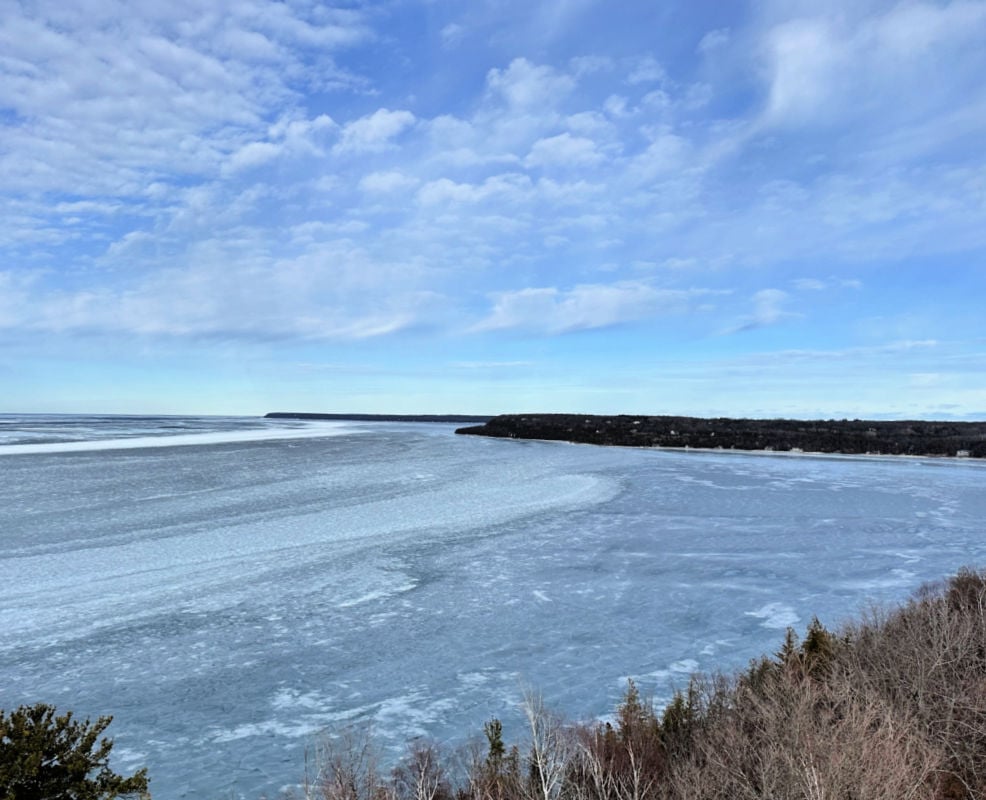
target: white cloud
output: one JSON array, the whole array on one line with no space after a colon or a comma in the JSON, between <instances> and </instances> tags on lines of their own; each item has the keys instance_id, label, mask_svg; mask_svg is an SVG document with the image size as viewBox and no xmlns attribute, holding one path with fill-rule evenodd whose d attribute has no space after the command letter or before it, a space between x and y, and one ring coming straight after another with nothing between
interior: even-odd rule
<instances>
[{"instance_id":1,"label":"white cloud","mask_svg":"<svg viewBox=\"0 0 986 800\"><path fill-rule=\"evenodd\" d=\"M227 28L220 32L217 38L217 49L221 50L227 56L248 61L275 62L283 60L285 54L280 45L260 32L234 28Z\"/></svg>"},{"instance_id":2,"label":"white cloud","mask_svg":"<svg viewBox=\"0 0 986 800\"><path fill-rule=\"evenodd\" d=\"M376 172L364 176L360 181L359 186L365 192L387 194L412 188L419 184L419 180L400 171Z\"/></svg>"},{"instance_id":3,"label":"white cloud","mask_svg":"<svg viewBox=\"0 0 986 800\"><path fill-rule=\"evenodd\" d=\"M656 315L684 311L695 297L707 295L708 291L657 289L640 281L625 281L612 284L583 284L566 291L551 287L522 289L493 295L493 308L489 316L472 328L477 332L511 329L517 329L552 334L607 327L642 320Z\"/></svg>"},{"instance_id":4,"label":"white cloud","mask_svg":"<svg viewBox=\"0 0 986 800\"><path fill-rule=\"evenodd\" d=\"M661 126L648 132L652 140L645 150L633 159L634 166L630 174L631 178L639 181L650 180L656 177L680 172L693 166L691 148L688 140L672 132L666 126Z\"/></svg>"},{"instance_id":5,"label":"white cloud","mask_svg":"<svg viewBox=\"0 0 986 800\"><path fill-rule=\"evenodd\" d=\"M269 142L252 142L243 146L231 155L226 166L228 170L234 172L242 170L255 168L263 165L277 158L283 152L284 144L276 144Z\"/></svg>"},{"instance_id":6,"label":"white cloud","mask_svg":"<svg viewBox=\"0 0 986 800\"><path fill-rule=\"evenodd\" d=\"M788 349L750 355L744 358L744 362L755 369L775 364L786 369L803 362L812 362L827 363L848 360L865 360L880 361L889 356L903 356L907 358L928 357L939 363L943 355L938 351L947 343L932 339L926 340L897 340L878 345L868 346L856 346L837 349Z\"/></svg>"},{"instance_id":7,"label":"white cloud","mask_svg":"<svg viewBox=\"0 0 986 800\"><path fill-rule=\"evenodd\" d=\"M426 134L429 160L436 169L487 166L520 165L521 157L510 151L510 143L498 141L498 126L506 126L513 118L508 115L506 119L484 108L471 119L464 119L449 115L441 115L421 123L419 129ZM520 135L521 142L528 137Z\"/></svg>"},{"instance_id":8,"label":"white cloud","mask_svg":"<svg viewBox=\"0 0 986 800\"><path fill-rule=\"evenodd\" d=\"M750 299L753 307L752 313L745 317L736 325L726 331L728 333L735 333L753 330L777 324L783 321L799 317L799 314L788 311L784 308L790 297L788 293L774 288L770 288L757 291Z\"/></svg>"},{"instance_id":9,"label":"white cloud","mask_svg":"<svg viewBox=\"0 0 986 800\"><path fill-rule=\"evenodd\" d=\"M628 99L624 96L614 94L607 97L603 104L605 111L613 117L619 118L627 116L631 113L628 109Z\"/></svg>"},{"instance_id":10,"label":"white cloud","mask_svg":"<svg viewBox=\"0 0 986 800\"><path fill-rule=\"evenodd\" d=\"M107 254L113 258L125 258L141 251L142 248L153 245L156 238L146 231L131 231L118 240L111 243L107 250Z\"/></svg>"},{"instance_id":11,"label":"white cloud","mask_svg":"<svg viewBox=\"0 0 986 800\"><path fill-rule=\"evenodd\" d=\"M527 166L550 166L557 165L571 167L597 165L604 160L604 156L597 150L595 142L590 139L582 137L574 137L567 132L556 136L538 140L532 146L530 152L524 161Z\"/></svg>"},{"instance_id":12,"label":"white cloud","mask_svg":"<svg viewBox=\"0 0 986 800\"><path fill-rule=\"evenodd\" d=\"M609 140L614 140L619 136L616 126L601 113L593 111L574 113L565 118L565 124L571 132L581 135Z\"/></svg>"},{"instance_id":13,"label":"white cloud","mask_svg":"<svg viewBox=\"0 0 986 800\"><path fill-rule=\"evenodd\" d=\"M441 29L440 34L444 47L452 47L460 43L465 33L465 29L462 25L455 23L449 23Z\"/></svg>"},{"instance_id":14,"label":"white cloud","mask_svg":"<svg viewBox=\"0 0 986 800\"><path fill-rule=\"evenodd\" d=\"M730 30L726 27L709 31L700 39L697 49L700 53L706 54L723 47L730 41Z\"/></svg>"},{"instance_id":15,"label":"white cloud","mask_svg":"<svg viewBox=\"0 0 986 800\"><path fill-rule=\"evenodd\" d=\"M648 107L661 111L669 109L674 105L671 96L663 90L659 89L647 93L640 101L641 106ZM693 105L696 101L689 95L685 101L689 106Z\"/></svg>"},{"instance_id":16,"label":"white cloud","mask_svg":"<svg viewBox=\"0 0 986 800\"><path fill-rule=\"evenodd\" d=\"M352 45L369 37L372 33L361 13L356 10L314 6L309 15L304 15L304 7L299 4L298 8L278 3L265 3L258 6L245 5L241 12L244 16L257 20L261 26L270 30L281 40L309 46L333 49Z\"/></svg>"},{"instance_id":17,"label":"white cloud","mask_svg":"<svg viewBox=\"0 0 986 800\"><path fill-rule=\"evenodd\" d=\"M831 22L821 20L797 20L785 24L772 31L769 42L773 66L767 110L768 119L782 123L798 123L815 116L826 116L830 113L843 64L847 61L844 45L831 29Z\"/></svg>"},{"instance_id":18,"label":"white cloud","mask_svg":"<svg viewBox=\"0 0 986 800\"><path fill-rule=\"evenodd\" d=\"M862 282L857 279L848 279L831 276L826 280L815 278L804 278L796 279L791 281L793 287L798 290L803 291L822 291L833 287L858 290L862 288Z\"/></svg>"},{"instance_id":19,"label":"white cloud","mask_svg":"<svg viewBox=\"0 0 986 800\"><path fill-rule=\"evenodd\" d=\"M790 297L785 291L774 289L765 289L757 292L753 295L754 312L753 321L756 325L760 326L773 324L783 319L793 316L790 312L786 312L782 307Z\"/></svg>"},{"instance_id":20,"label":"white cloud","mask_svg":"<svg viewBox=\"0 0 986 800\"><path fill-rule=\"evenodd\" d=\"M664 69L658 61L651 56L646 56L636 60L632 65L631 70L627 77L627 82L632 85L647 83L663 82L667 80L667 75Z\"/></svg>"},{"instance_id":21,"label":"white cloud","mask_svg":"<svg viewBox=\"0 0 986 800\"><path fill-rule=\"evenodd\" d=\"M984 96L980 76L986 67L986 54L980 44L986 34L986 4L979 2L957 2L944 5L912 2L899 4L888 11L859 18L849 15L808 15L775 24L766 38L769 93L763 121L770 125L793 126L834 123L851 118L866 117L886 125L924 115L947 104Z\"/></svg>"},{"instance_id":22,"label":"white cloud","mask_svg":"<svg viewBox=\"0 0 986 800\"><path fill-rule=\"evenodd\" d=\"M66 192L75 195L135 196L148 184L177 175L207 180L220 170L262 163L274 153L266 141L266 123L297 96L297 85L332 74L334 81L347 79L330 61L333 50L364 40L370 34L360 12L340 12L274 3L236 3L218 15L213 4L200 0L135 7L108 0L99 3L71 4L44 2L6 9L0 31L0 107L5 108L4 137L8 145L0 155L0 181L9 190ZM308 47L320 47L317 77L306 61Z\"/></svg>"},{"instance_id":23,"label":"white cloud","mask_svg":"<svg viewBox=\"0 0 986 800\"><path fill-rule=\"evenodd\" d=\"M95 214L102 215L118 213L123 207L122 203L114 202L106 202L90 200L81 200L83 201L64 202L60 202L55 205L53 210L57 213L62 214Z\"/></svg>"},{"instance_id":24,"label":"white cloud","mask_svg":"<svg viewBox=\"0 0 986 800\"><path fill-rule=\"evenodd\" d=\"M442 178L422 186L418 193L418 199L424 205L428 206L446 203L459 204L475 204L494 198L509 201L516 201L529 195L533 185L527 175L508 173L490 177L480 184L458 183L446 178Z\"/></svg>"},{"instance_id":25,"label":"white cloud","mask_svg":"<svg viewBox=\"0 0 986 800\"><path fill-rule=\"evenodd\" d=\"M580 77L608 71L614 69L614 63L611 58L600 56L579 56L570 60L570 65L573 72L576 77Z\"/></svg>"},{"instance_id":26,"label":"white cloud","mask_svg":"<svg viewBox=\"0 0 986 800\"><path fill-rule=\"evenodd\" d=\"M827 288L827 283L819 279L807 278L803 278L792 281L793 286L798 290L807 291L821 291Z\"/></svg>"},{"instance_id":27,"label":"white cloud","mask_svg":"<svg viewBox=\"0 0 986 800\"><path fill-rule=\"evenodd\" d=\"M573 78L548 66L536 65L523 58L516 58L503 70L495 68L490 70L487 75L487 85L492 92L504 98L511 107L522 109L538 109L557 105L575 89L575 82Z\"/></svg>"},{"instance_id":28,"label":"white cloud","mask_svg":"<svg viewBox=\"0 0 986 800\"><path fill-rule=\"evenodd\" d=\"M335 148L336 153L380 151L392 146L392 141L415 123L415 115L405 110L393 110L382 108L373 113L345 125L342 130L341 138Z\"/></svg>"},{"instance_id":29,"label":"white cloud","mask_svg":"<svg viewBox=\"0 0 986 800\"><path fill-rule=\"evenodd\" d=\"M314 149L313 138L318 135L328 132L333 132L339 127L328 114L321 114L313 119L298 118L286 116L279 119L269 127L269 135L273 138L281 138L296 147L306 147Z\"/></svg>"},{"instance_id":30,"label":"white cloud","mask_svg":"<svg viewBox=\"0 0 986 800\"><path fill-rule=\"evenodd\" d=\"M240 253L241 265L233 272L226 265L234 251L201 248L202 262L182 269L165 269L119 288L100 287L78 290L46 290L38 280L31 287L19 281L8 291L8 282L0 274L0 324L40 333L91 333L198 338L233 337L247 339L291 338L344 340L385 336L436 317L443 302L434 292L414 288L403 268L369 269L364 255L358 249L318 241L318 236L294 236L296 242L308 244L308 254L292 261L274 261ZM5 320L4 294L14 298L21 313Z\"/></svg>"},{"instance_id":31,"label":"white cloud","mask_svg":"<svg viewBox=\"0 0 986 800\"><path fill-rule=\"evenodd\" d=\"M422 292L458 294L461 307L441 319L462 318L472 299L501 287L479 329L548 332L599 328L679 310L701 312L687 286L728 270L762 269L764 285L784 286L749 297L731 315L739 330L791 320L798 292L859 286L841 275L841 263L962 250L986 241L982 220L984 173L975 144L986 120L975 75L984 58L972 48L981 14L969 3L935 6L912 2L878 14L827 14L811 3L798 19L773 19L765 29L743 29L709 31L700 43L700 77L710 84L676 84L654 56L559 56L559 62L499 61L483 48L475 16L468 17L471 68L423 87L389 77L362 83L333 61L344 45L375 42L352 62L380 67L385 37L374 40L360 11L339 15L324 6L259 2L236 4L225 14L205 13L199 0L88 18L75 7L30 19L21 3L0 26L0 103L5 109L0 169L3 264L71 265L86 291L20 287L3 308L7 317L43 330L128 330L171 335L273 337L385 333L422 324ZM801 130L870 115L890 104L927 112L928 86L941 78L956 113L931 115L875 140L867 125L803 144ZM950 149L930 166L906 158L933 139L923 126L969 143L969 163L953 163ZM743 81L750 80L747 42L762 42L765 109L750 103L750 85L716 73L726 59ZM929 75L904 86L887 83L894 57L910 79L921 65ZM953 43L958 60L949 67L934 64ZM791 282L790 274L813 274L822 263L833 273ZM464 27L456 21L441 34L458 42ZM660 275L672 288L657 289L642 277ZM414 68L413 47L396 54ZM435 57L458 59L463 48ZM702 320L716 331L728 323Z\"/></svg>"},{"instance_id":32,"label":"white cloud","mask_svg":"<svg viewBox=\"0 0 986 800\"><path fill-rule=\"evenodd\" d=\"M0 271L0 328L12 328L21 325L29 308L31 284L36 280L37 276L10 271Z\"/></svg>"}]
</instances>

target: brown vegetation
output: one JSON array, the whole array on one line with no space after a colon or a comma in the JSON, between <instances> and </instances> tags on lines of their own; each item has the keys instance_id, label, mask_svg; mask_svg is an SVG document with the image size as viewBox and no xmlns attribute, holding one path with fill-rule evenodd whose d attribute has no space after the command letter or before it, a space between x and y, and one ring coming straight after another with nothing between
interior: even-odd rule
<instances>
[{"instance_id":1,"label":"brown vegetation","mask_svg":"<svg viewBox=\"0 0 986 800\"><path fill-rule=\"evenodd\" d=\"M872 613L834 633L813 620L802 641L790 630L778 654L754 661L747 670L733 676L695 677L659 714L631 682L612 723L564 724L533 694L525 700L528 729L525 747L506 747L497 719L485 725L485 741L454 760L433 746L415 742L405 760L389 774L379 772L369 736L352 732L326 741L320 749L304 794L307 800L735 800L758 798L821 800L961 800L986 797L986 573L965 570L939 586L926 588L899 609Z\"/></svg>"}]
</instances>

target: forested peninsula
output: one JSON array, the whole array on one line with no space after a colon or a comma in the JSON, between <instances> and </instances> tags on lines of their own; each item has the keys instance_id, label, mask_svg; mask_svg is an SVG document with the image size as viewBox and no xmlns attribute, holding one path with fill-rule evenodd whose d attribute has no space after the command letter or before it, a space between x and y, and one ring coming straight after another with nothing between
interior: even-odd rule
<instances>
[{"instance_id":1,"label":"forested peninsula","mask_svg":"<svg viewBox=\"0 0 986 800\"><path fill-rule=\"evenodd\" d=\"M505 438L553 440L602 445L853 454L932 456L986 458L986 422L833 420L701 418L676 416L541 414L505 414L493 417L481 425L459 428L456 433Z\"/></svg>"}]
</instances>

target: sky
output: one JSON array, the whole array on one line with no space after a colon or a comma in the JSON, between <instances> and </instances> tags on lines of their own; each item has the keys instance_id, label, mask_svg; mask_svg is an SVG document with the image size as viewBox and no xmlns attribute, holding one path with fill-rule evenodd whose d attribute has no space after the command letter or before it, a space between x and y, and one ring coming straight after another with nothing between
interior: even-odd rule
<instances>
[{"instance_id":1,"label":"sky","mask_svg":"<svg viewBox=\"0 0 986 800\"><path fill-rule=\"evenodd\" d=\"M986 0L943 2L676 0L392 0L322 3L305 0L0 0L0 412L261 414L270 411L433 413L575 412L817 418L986 419Z\"/></svg>"}]
</instances>

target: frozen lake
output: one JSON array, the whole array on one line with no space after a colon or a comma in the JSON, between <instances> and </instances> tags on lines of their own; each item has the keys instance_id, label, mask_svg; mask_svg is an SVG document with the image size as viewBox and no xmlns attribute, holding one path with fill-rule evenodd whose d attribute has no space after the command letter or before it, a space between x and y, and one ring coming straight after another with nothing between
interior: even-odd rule
<instances>
[{"instance_id":1,"label":"frozen lake","mask_svg":"<svg viewBox=\"0 0 986 800\"><path fill-rule=\"evenodd\" d=\"M523 733L512 721L524 686L538 687L549 705L576 719L609 713L630 676L660 701L693 670L742 667L752 657L777 650L788 624L802 630L813 614L834 625L873 600L893 601L965 564L986 565L986 465L959 461L669 452L456 437L451 425L382 423L296 423L253 419L27 418L0 415L0 708L42 701L85 715L114 714L115 767L149 766L154 799L257 797L301 780L305 747L320 728L370 718L383 744L394 747L420 734L454 745L494 715L504 718L508 739Z\"/></svg>"}]
</instances>

